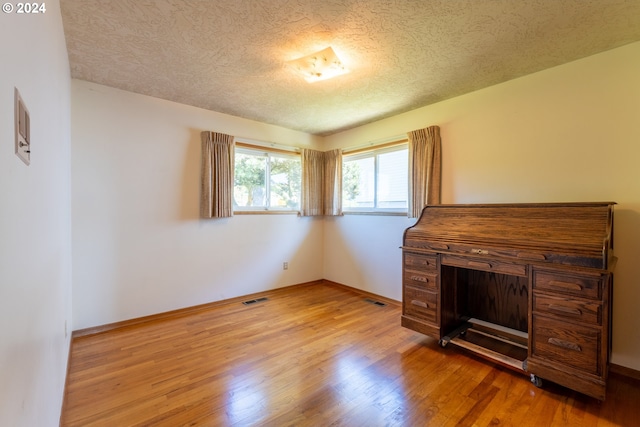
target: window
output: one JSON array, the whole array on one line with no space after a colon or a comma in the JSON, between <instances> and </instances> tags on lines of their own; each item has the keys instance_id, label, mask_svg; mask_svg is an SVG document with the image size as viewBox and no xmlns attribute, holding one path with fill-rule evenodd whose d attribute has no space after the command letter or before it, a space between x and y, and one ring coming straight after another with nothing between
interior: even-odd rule
<instances>
[{"instance_id":1,"label":"window","mask_svg":"<svg viewBox=\"0 0 640 427\"><path fill-rule=\"evenodd\" d=\"M347 212L407 212L408 184L408 147L404 144L385 148L352 154L345 154L343 162L343 210Z\"/></svg>"},{"instance_id":2,"label":"window","mask_svg":"<svg viewBox=\"0 0 640 427\"><path fill-rule=\"evenodd\" d=\"M298 211L300 204L301 178L301 164L299 155L265 149L256 148L236 147L235 152L234 195L234 211L262 211L267 210Z\"/></svg>"}]
</instances>

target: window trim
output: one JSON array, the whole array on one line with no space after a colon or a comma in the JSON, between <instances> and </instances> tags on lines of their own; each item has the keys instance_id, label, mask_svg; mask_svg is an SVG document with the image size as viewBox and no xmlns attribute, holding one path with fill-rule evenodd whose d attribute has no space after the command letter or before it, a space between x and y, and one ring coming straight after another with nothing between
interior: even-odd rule
<instances>
[{"instance_id":1,"label":"window trim","mask_svg":"<svg viewBox=\"0 0 640 427\"><path fill-rule=\"evenodd\" d=\"M408 150L408 139L404 139L374 146L359 148L343 152L343 165L348 161L374 157L374 207L364 207L360 208L346 207L343 200L343 214L380 215L399 216L408 214L408 199L407 205L404 209L392 208L381 208L377 207L378 201L378 178L379 166L378 155L404 150ZM408 161L407 163L407 175L408 173Z\"/></svg>"},{"instance_id":2,"label":"window trim","mask_svg":"<svg viewBox=\"0 0 640 427\"><path fill-rule=\"evenodd\" d=\"M263 154L269 158L273 155L283 157L300 158L300 153L299 149L293 147L289 150L287 149L263 146L240 141L235 141L234 156L238 153L243 153L253 155ZM235 198L234 196L233 214L243 215L258 214L300 214L300 209L287 209L268 206L262 207L251 207L235 205ZM268 179L265 180L265 191L267 194L267 203L270 203L270 189L271 179L270 170L271 162L267 162L266 169L266 174ZM235 167L234 169L234 181L235 179ZM235 190L235 182L234 184L234 192Z\"/></svg>"}]
</instances>

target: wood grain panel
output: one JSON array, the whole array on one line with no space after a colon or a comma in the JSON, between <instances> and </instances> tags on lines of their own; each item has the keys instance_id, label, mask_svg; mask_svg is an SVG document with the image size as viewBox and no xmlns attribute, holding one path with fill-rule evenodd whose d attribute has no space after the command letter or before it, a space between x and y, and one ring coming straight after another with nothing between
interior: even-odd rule
<instances>
[{"instance_id":1,"label":"wood grain panel","mask_svg":"<svg viewBox=\"0 0 640 427\"><path fill-rule=\"evenodd\" d=\"M404 302L404 315L417 318L431 323L435 325L439 325L438 310L438 293L432 291L406 286L404 288L403 300Z\"/></svg>"},{"instance_id":2,"label":"wood grain panel","mask_svg":"<svg viewBox=\"0 0 640 427\"><path fill-rule=\"evenodd\" d=\"M572 275L564 273L542 271L534 270L533 275L533 289L575 296L584 298L601 299L603 284L600 274L594 276L576 275Z\"/></svg>"},{"instance_id":3,"label":"wood grain panel","mask_svg":"<svg viewBox=\"0 0 640 427\"><path fill-rule=\"evenodd\" d=\"M513 275L524 277L527 277L527 265L502 262L492 259L472 258L447 255L442 255L442 265L455 266L465 268L497 273Z\"/></svg>"},{"instance_id":4,"label":"wood grain panel","mask_svg":"<svg viewBox=\"0 0 640 427\"><path fill-rule=\"evenodd\" d=\"M551 296L534 292L533 299L533 311L563 319L592 324L595 326L602 324L602 304L598 302L579 300L569 298L561 296Z\"/></svg>"},{"instance_id":5,"label":"wood grain panel","mask_svg":"<svg viewBox=\"0 0 640 427\"><path fill-rule=\"evenodd\" d=\"M482 271L460 269L458 286L462 286L463 291L466 296L466 311L459 314L476 318L524 332L528 331L528 284L526 278L508 275L490 273ZM462 276L464 284L460 282Z\"/></svg>"},{"instance_id":6,"label":"wood grain panel","mask_svg":"<svg viewBox=\"0 0 640 427\"><path fill-rule=\"evenodd\" d=\"M609 253L612 248L611 236L613 222L611 206L612 202L597 203L493 204L456 205L439 205L427 206L416 224L405 231L404 245L431 248L435 245L443 246L440 251L465 251L470 255L482 251L489 255L580 266L607 269L609 261Z\"/></svg>"},{"instance_id":7,"label":"wood grain panel","mask_svg":"<svg viewBox=\"0 0 640 427\"><path fill-rule=\"evenodd\" d=\"M408 252L405 252L403 256L404 256L404 265L409 269L430 270L434 271L437 270L437 257L432 255L417 254Z\"/></svg>"},{"instance_id":8,"label":"wood grain panel","mask_svg":"<svg viewBox=\"0 0 640 427\"><path fill-rule=\"evenodd\" d=\"M438 278L437 274L433 273L416 271L412 270L405 270L403 274L404 278L403 283L408 286L431 290L437 292L439 289L438 282Z\"/></svg>"},{"instance_id":9,"label":"wood grain panel","mask_svg":"<svg viewBox=\"0 0 640 427\"><path fill-rule=\"evenodd\" d=\"M547 359L557 363L561 363L598 376L602 373L598 355L600 351L601 333L598 328L571 324L539 316L533 315L535 326L531 343L531 352L534 356Z\"/></svg>"}]
</instances>

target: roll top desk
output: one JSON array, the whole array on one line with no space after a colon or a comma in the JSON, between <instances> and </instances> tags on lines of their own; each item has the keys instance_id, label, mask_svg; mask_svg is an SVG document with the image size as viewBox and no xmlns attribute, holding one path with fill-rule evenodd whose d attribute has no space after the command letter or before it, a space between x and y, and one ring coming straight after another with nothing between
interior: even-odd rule
<instances>
[{"instance_id":1,"label":"roll top desk","mask_svg":"<svg viewBox=\"0 0 640 427\"><path fill-rule=\"evenodd\" d=\"M449 344L459 346L506 366L529 374L532 382L538 386L546 379L601 400L605 399L606 385L611 347L611 304L615 259L613 250L613 202L585 203L440 205L426 206L415 225L405 230L403 241L403 308L401 322L403 326L438 339L443 347Z\"/></svg>"}]
</instances>

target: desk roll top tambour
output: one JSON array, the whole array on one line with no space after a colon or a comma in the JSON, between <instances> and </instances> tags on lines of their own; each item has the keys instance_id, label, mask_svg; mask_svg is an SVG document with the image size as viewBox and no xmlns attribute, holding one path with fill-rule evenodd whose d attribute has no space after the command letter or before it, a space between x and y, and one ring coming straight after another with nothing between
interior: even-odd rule
<instances>
[{"instance_id":1,"label":"desk roll top tambour","mask_svg":"<svg viewBox=\"0 0 640 427\"><path fill-rule=\"evenodd\" d=\"M453 344L530 375L533 383L540 387L545 379L604 401L611 346L611 306L615 259L613 252L613 202L593 203L482 204L474 205L435 205L425 207L416 224L405 231L403 241L403 326L438 339L441 345Z\"/></svg>"}]
</instances>

